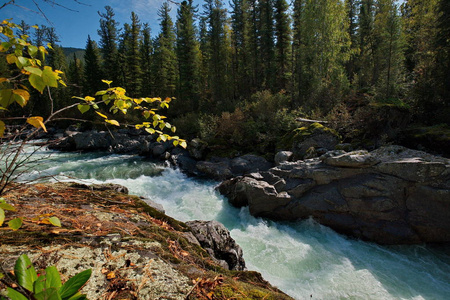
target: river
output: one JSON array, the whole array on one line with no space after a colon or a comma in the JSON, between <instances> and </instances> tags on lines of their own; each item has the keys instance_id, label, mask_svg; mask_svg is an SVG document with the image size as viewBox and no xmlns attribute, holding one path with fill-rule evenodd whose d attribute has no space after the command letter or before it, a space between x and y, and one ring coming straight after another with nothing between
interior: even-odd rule
<instances>
[{"instance_id":1,"label":"river","mask_svg":"<svg viewBox=\"0 0 450 300\"><path fill-rule=\"evenodd\" d=\"M46 179L51 181L60 180L67 181L80 180L93 183L117 183L128 187L131 193L146 197L163 205L167 214L182 221L195 220L216 220L223 223L230 231L232 236L243 249L245 259L248 269L260 272L265 279L296 299L450 299L450 249L442 247L419 246L382 246L345 237L311 220L288 223L279 223L252 217L246 208L238 209L230 206L225 198L213 189L219 182L201 180L188 177L179 171L169 168L165 168L163 164L150 161L138 156L110 155L102 153L60 153L40 149L35 155L45 158L28 174L22 180L48 175L53 176Z\"/></svg>"}]
</instances>

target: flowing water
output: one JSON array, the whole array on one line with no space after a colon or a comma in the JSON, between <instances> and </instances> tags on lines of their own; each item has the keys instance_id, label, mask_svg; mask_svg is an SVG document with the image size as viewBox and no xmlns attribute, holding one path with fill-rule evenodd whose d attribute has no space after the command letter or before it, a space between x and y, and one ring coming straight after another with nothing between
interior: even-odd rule
<instances>
[{"instance_id":1,"label":"flowing water","mask_svg":"<svg viewBox=\"0 0 450 300\"><path fill-rule=\"evenodd\" d=\"M22 180L45 175L53 175L52 180L72 180L76 178L84 182L101 183L115 183L127 186L131 193L146 197L163 205L168 215L183 221L198 219L220 221L231 231L231 235L243 249L248 269L262 273L265 279L296 299L450 299L450 249L425 246L383 246L351 239L343 236L311 220L289 223L274 222L252 217L246 208L237 209L230 206L225 199L214 190L216 182L189 178L180 172L137 156L126 156L101 154L55 153L43 162ZM45 156L52 152L44 150L36 154ZM41 174L38 170L46 171Z\"/></svg>"}]
</instances>

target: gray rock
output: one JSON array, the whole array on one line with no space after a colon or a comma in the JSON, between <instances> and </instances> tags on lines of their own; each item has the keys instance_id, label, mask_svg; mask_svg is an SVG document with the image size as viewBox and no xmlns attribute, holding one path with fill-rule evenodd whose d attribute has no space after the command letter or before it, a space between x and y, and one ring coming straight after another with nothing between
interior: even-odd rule
<instances>
[{"instance_id":1,"label":"gray rock","mask_svg":"<svg viewBox=\"0 0 450 300\"><path fill-rule=\"evenodd\" d=\"M284 162L269 170L231 179L218 186L219 191L230 199L231 204L240 207L247 204L252 215L279 220L294 220L312 217L321 223L343 233L384 244L435 243L450 243L450 220L448 216L450 212L450 160L398 146L388 146L371 152L357 151L346 153L339 151L331 151L317 158L293 162Z\"/></svg>"},{"instance_id":2,"label":"gray rock","mask_svg":"<svg viewBox=\"0 0 450 300\"><path fill-rule=\"evenodd\" d=\"M289 151L280 151L275 155L274 160L276 165L280 165L280 164L288 161L292 158L293 154L293 152Z\"/></svg>"},{"instance_id":3,"label":"gray rock","mask_svg":"<svg viewBox=\"0 0 450 300\"><path fill-rule=\"evenodd\" d=\"M189 144L188 150L189 150L190 155L194 158L198 160L204 159L206 155L207 147L208 149L208 144L200 139L198 138L194 138Z\"/></svg>"},{"instance_id":4,"label":"gray rock","mask_svg":"<svg viewBox=\"0 0 450 300\"><path fill-rule=\"evenodd\" d=\"M213 258L224 267L230 270L235 270L240 271L245 270L245 262L243 258L243 253L240 247L230 235L229 231L225 227L224 225L216 221L190 221L185 223L189 227L200 244L210 255Z\"/></svg>"}]
</instances>

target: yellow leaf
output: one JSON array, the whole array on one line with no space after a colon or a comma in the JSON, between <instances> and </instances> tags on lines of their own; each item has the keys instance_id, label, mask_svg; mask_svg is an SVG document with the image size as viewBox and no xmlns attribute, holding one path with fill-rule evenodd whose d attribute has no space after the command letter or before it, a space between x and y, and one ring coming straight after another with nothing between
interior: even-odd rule
<instances>
[{"instance_id":1,"label":"yellow leaf","mask_svg":"<svg viewBox=\"0 0 450 300\"><path fill-rule=\"evenodd\" d=\"M12 64L16 62L17 58L14 54L8 54L6 57L6 59L8 63L8 64Z\"/></svg>"},{"instance_id":2,"label":"yellow leaf","mask_svg":"<svg viewBox=\"0 0 450 300\"><path fill-rule=\"evenodd\" d=\"M30 124L36 128L41 128L46 132L47 132L46 128L43 122L43 118L39 116L35 116L37 117L32 117L28 118L26 122Z\"/></svg>"},{"instance_id":3,"label":"yellow leaf","mask_svg":"<svg viewBox=\"0 0 450 300\"><path fill-rule=\"evenodd\" d=\"M109 120L107 119L104 121L108 123L116 126L120 126L119 122L115 120Z\"/></svg>"},{"instance_id":4,"label":"yellow leaf","mask_svg":"<svg viewBox=\"0 0 450 300\"><path fill-rule=\"evenodd\" d=\"M39 26L35 25L32 25L34 26L30 26L35 29L39 29Z\"/></svg>"},{"instance_id":5,"label":"yellow leaf","mask_svg":"<svg viewBox=\"0 0 450 300\"><path fill-rule=\"evenodd\" d=\"M30 95L28 91L21 89L17 89L12 91L13 93L21 96L26 100L24 101L28 101L30 97Z\"/></svg>"},{"instance_id":6,"label":"yellow leaf","mask_svg":"<svg viewBox=\"0 0 450 300\"><path fill-rule=\"evenodd\" d=\"M104 80L101 81L109 85L113 82L112 81Z\"/></svg>"},{"instance_id":7,"label":"yellow leaf","mask_svg":"<svg viewBox=\"0 0 450 300\"><path fill-rule=\"evenodd\" d=\"M9 80L6 78L0 78L0 83L7 81Z\"/></svg>"},{"instance_id":8,"label":"yellow leaf","mask_svg":"<svg viewBox=\"0 0 450 300\"><path fill-rule=\"evenodd\" d=\"M2 121L0 121L0 137L3 137L5 129L5 123Z\"/></svg>"},{"instance_id":9,"label":"yellow leaf","mask_svg":"<svg viewBox=\"0 0 450 300\"><path fill-rule=\"evenodd\" d=\"M92 101L96 100L95 99L95 98L90 96L86 96L84 99L89 102Z\"/></svg>"},{"instance_id":10,"label":"yellow leaf","mask_svg":"<svg viewBox=\"0 0 450 300\"><path fill-rule=\"evenodd\" d=\"M107 119L107 116L101 113L96 111L97 114L106 119Z\"/></svg>"}]
</instances>

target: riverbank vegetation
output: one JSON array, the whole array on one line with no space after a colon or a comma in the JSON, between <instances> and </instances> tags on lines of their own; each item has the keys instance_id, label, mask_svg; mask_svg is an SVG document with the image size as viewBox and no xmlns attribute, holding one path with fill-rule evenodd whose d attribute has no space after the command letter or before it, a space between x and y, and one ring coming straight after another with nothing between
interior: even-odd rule
<instances>
[{"instance_id":1,"label":"riverbank vegetation","mask_svg":"<svg viewBox=\"0 0 450 300\"><path fill-rule=\"evenodd\" d=\"M160 28L151 29L140 21L137 12L131 13L130 22L120 26L111 7L107 6L103 12L99 12L99 41L88 37L83 59L74 55L67 60L54 30L44 26L32 32L27 24L22 24L22 33L32 35L36 46L50 43L53 48L47 56L49 66L64 72L61 76L69 86L54 91L55 107L62 107L72 102L71 95L91 95L102 88L102 79L107 78L126 89L131 97L176 97L169 115L177 117L175 121L186 138L201 137L211 144L225 144L250 150L256 143L265 145L259 151L273 151L273 140L299 126L292 121L298 116L326 119L348 140L366 147L375 147L382 143L399 142L399 133L410 125L425 127L438 125L448 129L450 106L450 61L449 22L450 10L447 1L434 0L430 1L408 0L400 4L393 0L331 1L296 0L289 4L286 0L269 1L233 0L229 9L222 0L205 0L202 7L194 6L192 1L183 1L178 7L175 21L170 17L171 4L164 2L159 11ZM27 106L25 114L45 115L51 113L47 101L41 105ZM2 58L0 69L7 73L8 67ZM72 117L80 117L74 112L67 112ZM33 97L40 98L45 97L36 93Z\"/></svg>"}]
</instances>

